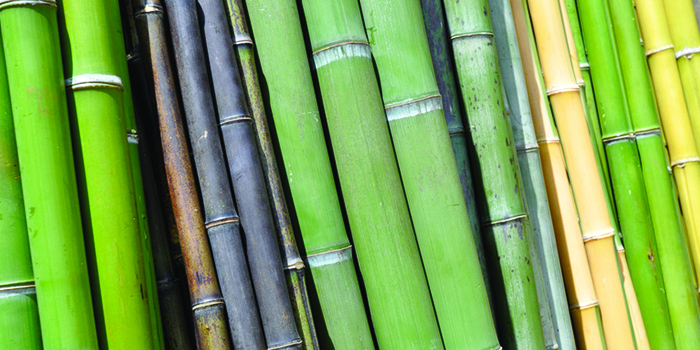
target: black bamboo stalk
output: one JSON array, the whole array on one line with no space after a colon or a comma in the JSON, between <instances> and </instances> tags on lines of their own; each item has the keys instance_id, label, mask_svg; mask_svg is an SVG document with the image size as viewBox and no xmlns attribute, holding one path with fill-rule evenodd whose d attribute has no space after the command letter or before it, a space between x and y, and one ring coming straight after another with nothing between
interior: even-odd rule
<instances>
[{"instance_id":1,"label":"black bamboo stalk","mask_svg":"<svg viewBox=\"0 0 700 350\"><path fill-rule=\"evenodd\" d=\"M165 168L173 206L173 211L183 253L195 322L196 336L199 349L230 349L230 341L226 326L224 304L217 280L211 252L206 235L197 192L193 175L180 113L180 108L168 51L164 23L164 13L160 0L132 0L138 37L144 52L144 59L152 67L151 78L154 89Z\"/></svg>"},{"instance_id":2,"label":"black bamboo stalk","mask_svg":"<svg viewBox=\"0 0 700 350\"><path fill-rule=\"evenodd\" d=\"M228 159L229 172L239 210L247 244L247 254L257 298L268 348L291 348L302 349L301 340L295 324L291 305L282 268L283 267L277 242L275 228L265 182L252 119L246 103L245 94L232 45L230 31L221 28L227 28L226 12L221 0L198 0L202 13L202 23L206 49L208 54L212 80L223 138Z\"/></svg>"},{"instance_id":3,"label":"black bamboo stalk","mask_svg":"<svg viewBox=\"0 0 700 350\"><path fill-rule=\"evenodd\" d=\"M219 280L226 303L230 328L236 349L262 349L265 342L244 250L241 239L239 218L235 208L227 174L221 142L215 117L215 110L206 63L206 56L202 49L202 39L200 34L196 0L166 0L166 5L178 70L179 79L189 134L203 200L206 226L213 252ZM248 249L258 246L250 235L259 233L249 229L247 243ZM206 23L211 16L206 6L201 6ZM240 201L248 199L237 194L238 204L245 203ZM224 18L223 5L220 4L221 9L220 17ZM281 277L281 262L276 267ZM253 256L249 254L253 271ZM258 296L267 292L260 289ZM215 82L217 72L213 72ZM249 227L243 222L244 228ZM226 28L225 22L222 28Z\"/></svg>"}]
</instances>

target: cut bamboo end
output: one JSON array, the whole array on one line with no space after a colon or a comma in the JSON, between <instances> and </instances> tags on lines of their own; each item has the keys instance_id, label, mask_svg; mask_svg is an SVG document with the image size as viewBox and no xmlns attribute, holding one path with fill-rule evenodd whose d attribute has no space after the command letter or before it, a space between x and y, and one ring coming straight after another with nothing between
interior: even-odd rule
<instances>
[{"instance_id":1,"label":"cut bamboo end","mask_svg":"<svg viewBox=\"0 0 700 350\"><path fill-rule=\"evenodd\" d=\"M442 110L442 96L439 94L434 94L414 100L405 101L398 103L385 106L385 109L388 121L393 121L418 116L423 115L436 110Z\"/></svg>"},{"instance_id":2,"label":"cut bamboo end","mask_svg":"<svg viewBox=\"0 0 700 350\"><path fill-rule=\"evenodd\" d=\"M80 90L94 88L113 88L122 91L124 89L121 78L115 75L91 74L80 75L71 77L65 80L65 86L70 89L75 90Z\"/></svg>"},{"instance_id":3,"label":"cut bamboo end","mask_svg":"<svg viewBox=\"0 0 700 350\"><path fill-rule=\"evenodd\" d=\"M675 52L676 59L680 59L680 58L684 57L687 59L691 59L692 55L700 53L700 46L698 47L693 47L687 48L687 47L681 50Z\"/></svg>"},{"instance_id":4,"label":"cut bamboo end","mask_svg":"<svg viewBox=\"0 0 700 350\"><path fill-rule=\"evenodd\" d=\"M350 41L348 42L338 43L317 50L312 54L315 70L332 63L343 59L356 57L368 59L371 59L371 50L368 43L355 41Z\"/></svg>"},{"instance_id":5,"label":"cut bamboo end","mask_svg":"<svg viewBox=\"0 0 700 350\"><path fill-rule=\"evenodd\" d=\"M36 6L46 6L50 7L57 8L57 4L55 0L0 0L0 11L12 7Z\"/></svg>"}]
</instances>

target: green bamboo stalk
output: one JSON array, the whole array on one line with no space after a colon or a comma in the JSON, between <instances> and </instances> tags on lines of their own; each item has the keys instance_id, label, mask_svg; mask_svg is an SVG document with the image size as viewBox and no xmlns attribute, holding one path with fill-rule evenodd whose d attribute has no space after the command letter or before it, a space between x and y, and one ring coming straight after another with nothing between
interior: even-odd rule
<instances>
[{"instance_id":1,"label":"green bamboo stalk","mask_svg":"<svg viewBox=\"0 0 700 350\"><path fill-rule=\"evenodd\" d=\"M25 209L41 322L41 331L44 348L97 349L98 345L91 299L78 200L78 192L71 148L70 133L64 85L55 1L13 1L0 3L0 17L12 106Z\"/></svg>"},{"instance_id":2,"label":"green bamboo stalk","mask_svg":"<svg viewBox=\"0 0 700 350\"><path fill-rule=\"evenodd\" d=\"M3 227L2 239L4 243L0 245L0 254L3 258L0 262L0 320L0 347L12 349L42 350L35 284L30 253L22 193L19 167L12 115L12 109L3 49L0 44L0 189L0 227Z\"/></svg>"},{"instance_id":3,"label":"green bamboo stalk","mask_svg":"<svg viewBox=\"0 0 700 350\"><path fill-rule=\"evenodd\" d=\"M73 135L86 244L99 340L102 347L123 348L136 343L147 349L154 348L148 300L145 294L146 283L137 213L127 140L124 136L123 90L115 42L113 26L120 26L120 22L110 23L110 11L115 9L106 1L63 0L59 6L66 82L68 102ZM89 18L81 18L84 10L92 14Z\"/></svg>"},{"instance_id":4,"label":"green bamboo stalk","mask_svg":"<svg viewBox=\"0 0 700 350\"><path fill-rule=\"evenodd\" d=\"M558 345L563 349L574 349L575 345L560 263L541 165L540 154L531 114L529 101L512 13L508 0L489 0L499 64L508 102L507 106L511 108L510 120L522 176L524 193L529 216L532 223L533 238L544 275L544 285Z\"/></svg>"},{"instance_id":5,"label":"green bamboo stalk","mask_svg":"<svg viewBox=\"0 0 700 350\"><path fill-rule=\"evenodd\" d=\"M629 114L626 107L626 95L622 84L614 39L606 13L607 5L604 0L577 0L581 20L583 36L587 44L586 48L592 68L591 75L598 92L596 99L598 110L604 112L599 115L603 141L609 162L613 193L621 230L624 234L624 244L630 272L641 311L650 345L652 349L675 349L672 330L663 288L663 278L655 260L656 248L652 223L637 146L633 136Z\"/></svg>"},{"instance_id":6,"label":"green bamboo stalk","mask_svg":"<svg viewBox=\"0 0 700 350\"><path fill-rule=\"evenodd\" d=\"M685 245L683 228L678 209L678 203L661 132L655 100L643 47L638 44L641 40L634 8L630 2L617 0L608 0L617 49L622 70L622 76L629 106L633 130L637 143L658 252L657 256L663 276L666 298L676 347L680 349L691 349L700 348L700 316L693 286L691 269Z\"/></svg>"},{"instance_id":7,"label":"green bamboo stalk","mask_svg":"<svg viewBox=\"0 0 700 350\"><path fill-rule=\"evenodd\" d=\"M361 1L365 24L380 78L385 108L410 211L444 343L446 349L485 348L497 348L498 344L486 293L472 235L464 236L471 229L463 196L443 111L442 102L436 82L420 6L416 1L393 1ZM464 324L471 324L470 332L464 332Z\"/></svg>"},{"instance_id":8,"label":"green bamboo stalk","mask_svg":"<svg viewBox=\"0 0 700 350\"><path fill-rule=\"evenodd\" d=\"M253 41L250 35L242 0L226 0L239 65L257 135L258 145L262 160L263 171L266 179L280 246L280 252L285 263L285 273L297 327L303 342L304 349L319 349L319 343L311 313L311 309L305 279L305 266L299 254L295 240L294 230L289 215L282 185L280 179L274 150L269 131L263 96L260 89L253 45Z\"/></svg>"},{"instance_id":9,"label":"green bamboo stalk","mask_svg":"<svg viewBox=\"0 0 700 350\"><path fill-rule=\"evenodd\" d=\"M443 109L462 187L462 191L465 199L473 236L487 292L491 307L493 303L487 271L487 262L482 239L480 222L478 215L474 188L467 149L467 139L463 119L463 112L460 105L451 46L449 40L443 4L442 0L422 0L423 16L438 88L443 102Z\"/></svg>"}]
</instances>

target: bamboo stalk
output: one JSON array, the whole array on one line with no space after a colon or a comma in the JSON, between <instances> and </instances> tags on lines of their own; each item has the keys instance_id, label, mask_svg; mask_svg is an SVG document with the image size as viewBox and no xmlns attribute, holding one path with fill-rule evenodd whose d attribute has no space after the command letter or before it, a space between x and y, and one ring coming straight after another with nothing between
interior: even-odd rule
<instances>
[{"instance_id":1,"label":"bamboo stalk","mask_svg":"<svg viewBox=\"0 0 700 350\"><path fill-rule=\"evenodd\" d=\"M528 240L533 239L523 199L522 186L518 165L515 161L516 153L513 135L505 112L498 61L488 9L488 1L458 2L448 0L445 5L462 95L467 111L473 153L478 164L476 176L481 188L477 193L480 204L481 223L484 229L486 246L491 260L492 274L501 277L492 282L499 330L501 340L507 348L545 348L545 342L538 307L538 300Z\"/></svg>"},{"instance_id":2,"label":"bamboo stalk","mask_svg":"<svg viewBox=\"0 0 700 350\"><path fill-rule=\"evenodd\" d=\"M4 243L0 245L0 254L3 258L0 262L0 311L0 343L0 347L27 349L42 349L35 283L32 266L20 176L20 171L15 136L4 52L0 44L0 189L0 227L3 227L2 239Z\"/></svg>"},{"instance_id":3,"label":"bamboo stalk","mask_svg":"<svg viewBox=\"0 0 700 350\"><path fill-rule=\"evenodd\" d=\"M446 26L446 20L442 0L421 0L423 16L438 88L443 102L443 109L450 137L469 217L472 232L490 304L493 306L493 302L488 275L486 257L484 249L480 223L478 216L475 193L471 171L469 156L467 149L467 139L463 119L463 112L460 105L454 65L452 51Z\"/></svg>"},{"instance_id":4,"label":"bamboo stalk","mask_svg":"<svg viewBox=\"0 0 700 350\"><path fill-rule=\"evenodd\" d=\"M574 349L575 345L571 323L553 225L548 202L539 149L533 124L528 95L513 17L509 2L502 0L489 0L494 29L497 51L507 99L512 110L510 119L523 180L525 197L529 216L532 222L533 235L540 261L542 261L547 295L557 342L562 349Z\"/></svg>"},{"instance_id":5,"label":"bamboo stalk","mask_svg":"<svg viewBox=\"0 0 700 350\"><path fill-rule=\"evenodd\" d=\"M162 6L158 0L132 0L139 41L144 47L146 61L152 68L152 73L149 77L155 87L155 96L166 172L172 200L174 213L187 274L195 325L198 347L202 349L228 349L230 341L225 325L224 304L215 274L211 251L207 242L197 192L194 181L181 119L179 106L167 49Z\"/></svg>"},{"instance_id":6,"label":"bamboo stalk","mask_svg":"<svg viewBox=\"0 0 700 350\"><path fill-rule=\"evenodd\" d=\"M252 120L248 107L229 32L219 30L227 27L226 13L223 4L220 0L198 0L203 16L203 25L219 119L229 166L230 177L236 196L247 244L247 253L268 347L291 347L301 342L294 320L290 299L286 289L285 277L281 269L282 263L276 238L275 229L265 183Z\"/></svg>"},{"instance_id":7,"label":"bamboo stalk","mask_svg":"<svg viewBox=\"0 0 700 350\"><path fill-rule=\"evenodd\" d=\"M201 25L210 26L210 14L207 7L195 0L185 1L166 1L166 5L173 43L190 142L192 148L204 206L205 226L209 239L218 277L226 307L234 347L242 349L260 349L266 345L253 287L255 275L251 278L240 231L240 224L227 174L222 142L219 138L214 99L207 69L207 58L202 39L204 33L192 29ZM254 237L246 234L248 247L259 247ZM268 335L268 347L284 345ZM248 257L252 267L256 252L249 249ZM215 83L218 72L212 64L212 75ZM250 199L236 192L236 200ZM251 234L261 236L260 232L252 230ZM198 17L198 9L202 11L201 22ZM207 43L206 47L210 48L217 43ZM220 16L225 19L222 7ZM258 300L264 291L259 291ZM292 315L286 315L290 320Z\"/></svg>"},{"instance_id":8,"label":"bamboo stalk","mask_svg":"<svg viewBox=\"0 0 700 350\"><path fill-rule=\"evenodd\" d=\"M10 1L0 3L0 18L11 99L24 202L41 323L43 346L48 349L59 348L97 349L98 347L83 240L78 195L72 152L63 77L55 1Z\"/></svg>"},{"instance_id":9,"label":"bamboo stalk","mask_svg":"<svg viewBox=\"0 0 700 350\"><path fill-rule=\"evenodd\" d=\"M297 328L302 338L304 349L319 349L318 339L315 328L305 282L305 267L297 248L294 232L280 180L274 151L267 122L264 103L258 80L253 41L250 35L242 0L226 0L238 61L240 67L246 94L255 126L264 175L266 180L276 225L279 243L282 248L280 252L285 263L285 273Z\"/></svg>"},{"instance_id":10,"label":"bamboo stalk","mask_svg":"<svg viewBox=\"0 0 700 350\"><path fill-rule=\"evenodd\" d=\"M700 272L700 162L682 89L680 76L678 68L674 61L673 47L665 13L662 2L658 0L638 0L636 8L654 90L663 132L666 140L673 174L677 185L691 253L696 275Z\"/></svg>"},{"instance_id":11,"label":"bamboo stalk","mask_svg":"<svg viewBox=\"0 0 700 350\"><path fill-rule=\"evenodd\" d=\"M529 3L538 50L541 58L545 84L562 139L563 150L566 157L573 191L575 196L586 249L595 287L600 303L602 318L608 347L612 349L630 349L634 347L633 333L628 319L625 298L613 240L615 232L608 214L602 182L598 175L594 150L587 132L580 132L587 129L583 104L570 61L567 44L562 25L562 14L556 0L531 0Z\"/></svg>"},{"instance_id":12,"label":"bamboo stalk","mask_svg":"<svg viewBox=\"0 0 700 350\"><path fill-rule=\"evenodd\" d=\"M663 275L667 303L676 346L681 349L686 345L688 349L700 347L700 317L693 287L691 267L686 252L683 229L678 210L677 200L666 154L659 123L659 119L643 47L637 44L641 40L633 5L625 1L609 0L612 24L614 31L633 127L639 151L658 251L658 258Z\"/></svg>"},{"instance_id":13,"label":"bamboo stalk","mask_svg":"<svg viewBox=\"0 0 700 350\"><path fill-rule=\"evenodd\" d=\"M542 167L559 254L561 259L562 269L577 346L583 349L604 349L605 345L598 301L596 296L583 242L572 191L570 187L563 155L552 117L545 91L532 31L526 6L519 0L511 0L511 6L521 57L535 132L540 149Z\"/></svg>"}]
</instances>

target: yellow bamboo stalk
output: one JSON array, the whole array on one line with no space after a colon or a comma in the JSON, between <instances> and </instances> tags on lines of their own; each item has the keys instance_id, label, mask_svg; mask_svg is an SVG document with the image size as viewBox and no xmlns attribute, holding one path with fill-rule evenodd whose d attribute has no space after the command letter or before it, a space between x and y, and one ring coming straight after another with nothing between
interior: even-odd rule
<instances>
[{"instance_id":1,"label":"yellow bamboo stalk","mask_svg":"<svg viewBox=\"0 0 700 350\"><path fill-rule=\"evenodd\" d=\"M625 256L625 250L618 248L618 258L620 262L623 279L623 284L625 291L626 299L628 304L630 315L635 337L635 341L637 345L637 350L650 350L650 346L643 321L641 312L631 278L631 277Z\"/></svg>"},{"instance_id":2,"label":"yellow bamboo stalk","mask_svg":"<svg viewBox=\"0 0 700 350\"><path fill-rule=\"evenodd\" d=\"M576 200L584 242L592 274L595 291L599 299L607 347L611 349L635 349L634 337L629 317L613 238L615 231L611 224L602 184L589 134L579 87L573 69L563 24L562 14L557 0L530 0L529 4L538 51L540 55L546 88L561 137L564 156L570 160L567 164L573 192Z\"/></svg>"},{"instance_id":3,"label":"yellow bamboo stalk","mask_svg":"<svg viewBox=\"0 0 700 350\"><path fill-rule=\"evenodd\" d=\"M700 162L682 86L664 7L661 0L636 0L636 9L655 93L663 131L668 148L671 166L677 187L686 228L687 239L689 243L696 280L700 280L698 273L700 273Z\"/></svg>"},{"instance_id":4,"label":"yellow bamboo stalk","mask_svg":"<svg viewBox=\"0 0 700 350\"><path fill-rule=\"evenodd\" d=\"M600 315L599 303L596 296L579 224L573 195L566 171L566 167L559 137L556 133L551 117L541 76L539 72L536 54L531 45L531 30L522 0L510 0L527 87L534 127L540 149L541 162L554 229L563 273L576 341L578 348L591 350L604 349L604 338Z\"/></svg>"}]
</instances>

